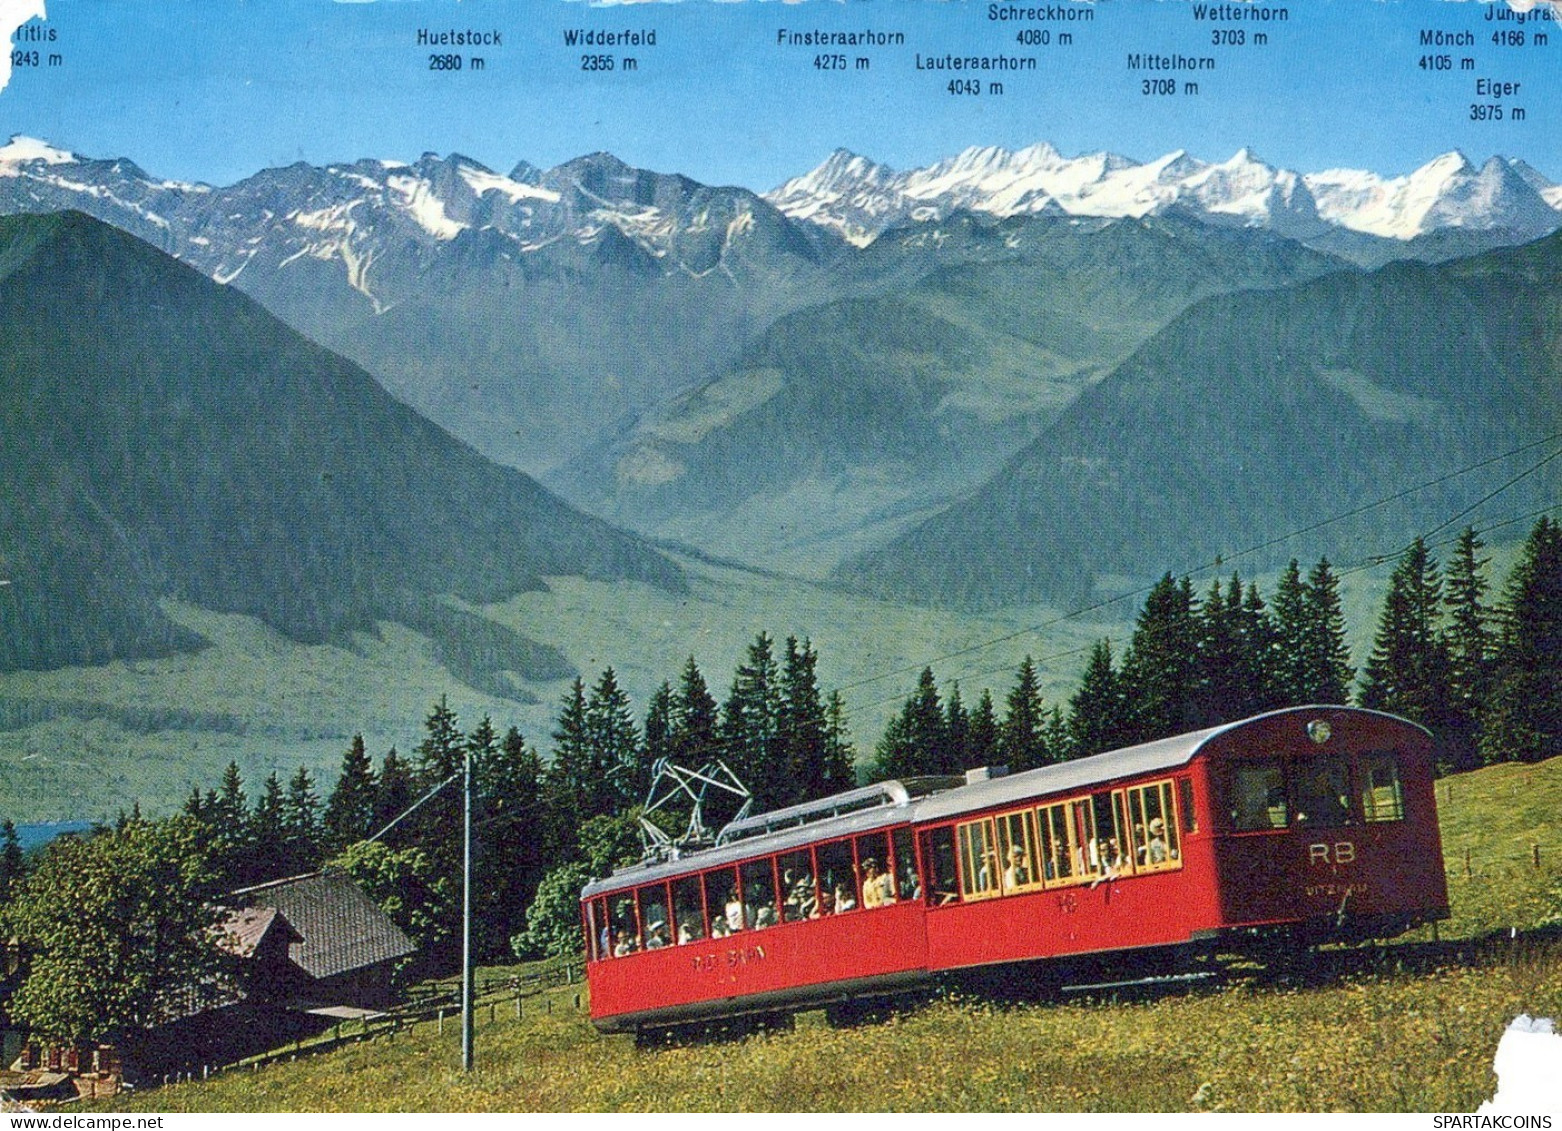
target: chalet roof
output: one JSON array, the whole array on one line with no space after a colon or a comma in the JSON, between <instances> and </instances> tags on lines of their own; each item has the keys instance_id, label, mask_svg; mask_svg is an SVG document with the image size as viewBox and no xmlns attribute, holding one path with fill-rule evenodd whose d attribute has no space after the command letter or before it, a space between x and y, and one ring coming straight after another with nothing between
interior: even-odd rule
<instances>
[{"instance_id":1,"label":"chalet roof","mask_svg":"<svg viewBox=\"0 0 1562 1131\"><path fill-rule=\"evenodd\" d=\"M345 872L327 871L276 881L232 893L257 913L268 909L281 915L300 937L289 946L289 959L312 978L322 979L410 955L417 949L411 941Z\"/></svg>"},{"instance_id":2,"label":"chalet roof","mask_svg":"<svg viewBox=\"0 0 1562 1131\"><path fill-rule=\"evenodd\" d=\"M301 937L274 907L257 907L251 906L232 911L218 927L222 940L220 944L225 951L239 958L249 958L254 955L269 932L276 928L285 932L291 942L302 941Z\"/></svg>"}]
</instances>

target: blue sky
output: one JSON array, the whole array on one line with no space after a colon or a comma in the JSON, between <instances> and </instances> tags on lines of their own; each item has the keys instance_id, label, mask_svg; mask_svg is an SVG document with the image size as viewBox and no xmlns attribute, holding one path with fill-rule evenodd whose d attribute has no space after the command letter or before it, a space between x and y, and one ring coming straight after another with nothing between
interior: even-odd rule
<instances>
[{"instance_id":1,"label":"blue sky","mask_svg":"<svg viewBox=\"0 0 1562 1131\"><path fill-rule=\"evenodd\" d=\"M1548 47L1494 47L1486 4L1448 0L1291 0L1289 23L1211 23L1193 19L1192 0L1050 0L1053 5L1094 10L1092 22L991 22L987 0L837 0L591 4L566 0L156 0L47 0L54 42L32 45L62 57L59 66L19 67L0 97L0 133L36 136L89 156L129 156L155 175L225 184L270 165L461 152L503 172L524 159L545 167L594 150L609 150L635 165L763 190L810 168L840 145L897 167L924 164L970 145L1052 142L1067 154L1106 149L1144 160L1181 147L1204 159L1224 159L1245 145L1275 164L1306 170L1347 165L1400 174L1453 147L1479 161L1494 153L1523 157L1553 180L1562 180L1562 135L1554 121L1562 73L1562 23L1522 25L1551 33ZM948 73L916 70L916 56L1034 54L1038 72L1003 76L1004 94L950 95ZM775 45L780 29L902 31L906 46L849 51L847 73L815 70L813 49ZM565 46L565 29L656 30L656 46L613 46L607 53L637 58L638 70L601 75L580 70L584 49ZM1179 77L1177 96L1147 96L1125 60L1130 51L1215 55L1216 71ZM503 45L462 49L462 72L433 72L416 32L469 28L500 31ZM1419 70L1422 28L1475 31L1474 72ZM1468 113L1479 77L1519 83L1526 121L1471 122ZM1215 48L1209 40L1216 27L1266 32L1268 44ZM1052 32L1050 46L1021 46L1014 34L1028 27ZM1009 0L1010 5L1044 7L1049 0ZM1180 91L1188 78L1200 85L1197 96ZM859 53L871 59L866 72L854 70Z\"/></svg>"}]
</instances>

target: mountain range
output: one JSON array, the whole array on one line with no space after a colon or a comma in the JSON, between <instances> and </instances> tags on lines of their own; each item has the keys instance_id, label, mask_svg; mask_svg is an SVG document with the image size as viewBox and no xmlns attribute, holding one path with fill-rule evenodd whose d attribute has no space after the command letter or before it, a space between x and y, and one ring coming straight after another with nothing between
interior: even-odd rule
<instances>
[{"instance_id":1,"label":"mountain range","mask_svg":"<svg viewBox=\"0 0 1562 1131\"><path fill-rule=\"evenodd\" d=\"M1406 176L1386 177L1369 171L1334 169L1305 174L1272 166L1245 148L1223 163L1204 162L1179 149L1147 163L1104 152L1067 159L1048 143L1023 148L975 147L926 167L899 172L845 150L837 150L819 167L764 194L783 214L831 229L863 246L899 223L939 219L959 209L1001 215L1138 217L1178 210L1213 224L1262 228L1299 240L1317 239L1337 229L1405 242L1447 228L1505 232L1526 240L1562 227L1562 191L1522 160L1493 157L1478 168L1457 151L1441 155Z\"/></svg>"},{"instance_id":2,"label":"mountain range","mask_svg":"<svg viewBox=\"0 0 1562 1131\"><path fill-rule=\"evenodd\" d=\"M1351 566L1379 554L1392 559L1413 536L1510 519L1518 530L1562 496L1554 445L1562 429L1562 232L1532 243L1438 265L1402 261L1369 273L1346 270L1266 292L1247 291L1201 300L1151 337L1114 371L1077 397L1043 433L977 489L919 526L839 567L838 580L877 593L981 608L1041 599L1088 601L1160 573L1233 557L1246 573L1324 552Z\"/></svg>"},{"instance_id":3,"label":"mountain range","mask_svg":"<svg viewBox=\"0 0 1562 1131\"><path fill-rule=\"evenodd\" d=\"M1562 225L1562 190L1521 160L1493 157L1479 168L1452 152L1400 178L1347 169L1302 174L1270 166L1246 150L1217 165L1178 151L1145 163L1105 152L1068 159L1046 143L1019 150L978 148L904 173L839 150L816 169L763 194L634 168L600 152L545 170L522 161L505 174L459 155L276 167L223 187L158 178L126 159L90 160L28 138L0 147L0 214L78 209L115 225L256 298L298 330L364 366L394 394L498 461L546 478L600 444L620 441L644 414L740 366L778 318L828 301L878 296L949 265L929 228L966 213L992 218L1148 219L1176 217L1301 240L1317 251L1371 267L1396 258L1444 259L1534 238ZM866 245L907 227L922 233L890 243L912 255L860 254ZM556 483L573 490L574 472Z\"/></svg>"},{"instance_id":4,"label":"mountain range","mask_svg":"<svg viewBox=\"0 0 1562 1131\"><path fill-rule=\"evenodd\" d=\"M676 592L685 585L680 569L639 541L570 508L522 473L490 462L389 395L361 368L300 336L249 297L82 213L0 217L0 493L0 672L167 655L202 643L167 617L161 603L170 598L213 611L249 615L297 642L340 641L397 621L427 636L452 671L494 695L515 692L506 672L555 680L571 670L550 644L504 629L464 608L540 588L551 575L640 580Z\"/></svg>"},{"instance_id":5,"label":"mountain range","mask_svg":"<svg viewBox=\"0 0 1562 1131\"><path fill-rule=\"evenodd\" d=\"M242 290L305 335L357 363L395 396L492 459L537 476L572 503L631 529L714 553L820 575L855 554L835 576L842 582L915 597L877 549L913 546L917 526L1022 462L1035 446L1080 427L1106 390L1169 376L1135 367L1143 351L1219 296L1271 291L1284 304L1298 286L1394 261L1446 261L1532 240L1562 225L1562 190L1519 159L1493 157L1478 167L1454 152L1400 178L1340 169L1305 174L1271 167L1246 150L1216 165L1179 151L1146 163L1104 153L1068 159L1046 144L1015 151L984 147L905 173L840 150L812 172L763 194L633 168L604 153L543 170L522 162L505 175L461 156L266 169L227 188L158 179L127 160L88 160L25 138L0 149L0 214L80 208L144 239L232 289ZM1202 370L1177 378L1217 400L1232 394L1205 379L1229 367L1211 354ZM1009 589L979 599L931 581L926 595L982 603ZM1145 555L1118 547L1100 560L1142 569ZM1171 488L1141 481L1130 508Z\"/></svg>"}]
</instances>

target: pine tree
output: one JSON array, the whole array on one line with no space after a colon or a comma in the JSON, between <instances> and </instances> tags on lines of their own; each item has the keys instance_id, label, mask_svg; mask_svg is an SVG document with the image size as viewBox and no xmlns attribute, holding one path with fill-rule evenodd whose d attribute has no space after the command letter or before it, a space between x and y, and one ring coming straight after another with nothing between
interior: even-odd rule
<instances>
[{"instance_id":1,"label":"pine tree","mask_svg":"<svg viewBox=\"0 0 1562 1131\"><path fill-rule=\"evenodd\" d=\"M393 745L385 754L378 774L370 836L378 835L405 812L417 798L411 767ZM386 844L397 847L411 843L406 824L402 823L386 833Z\"/></svg>"},{"instance_id":2,"label":"pine tree","mask_svg":"<svg viewBox=\"0 0 1562 1131\"><path fill-rule=\"evenodd\" d=\"M1062 762L1081 757L1084 753L1076 747L1068 719L1059 705L1054 705L1047 713L1043 730L1048 749L1055 761Z\"/></svg>"},{"instance_id":3,"label":"pine tree","mask_svg":"<svg viewBox=\"0 0 1562 1131\"><path fill-rule=\"evenodd\" d=\"M588 728L584 684L580 677L575 677L568 691L553 734L554 752L546 776L546 790L552 802L550 807L554 822L549 837L566 857L574 852L578 828L588 819L606 812L605 783L602 779L604 768L596 764Z\"/></svg>"},{"instance_id":4,"label":"pine tree","mask_svg":"<svg viewBox=\"0 0 1562 1131\"><path fill-rule=\"evenodd\" d=\"M1442 599L1438 568L1422 539L1417 538L1402 556L1391 577L1371 656L1363 672L1361 705L1401 715L1438 731L1447 718L1449 699L1448 680L1449 664L1445 641L1439 629Z\"/></svg>"},{"instance_id":5,"label":"pine tree","mask_svg":"<svg viewBox=\"0 0 1562 1131\"><path fill-rule=\"evenodd\" d=\"M616 814L643 800L644 794L635 792L642 773L640 762L642 743L629 696L618 684L613 667L608 667L603 671L586 704L586 724L588 740L593 748L593 758L602 773L604 783L601 796L607 808L601 815Z\"/></svg>"},{"instance_id":6,"label":"pine tree","mask_svg":"<svg viewBox=\"0 0 1562 1131\"><path fill-rule=\"evenodd\" d=\"M198 785L192 785L190 796L186 798L181 810L184 815L192 817L203 824L209 826L211 819L211 808ZM216 796L212 794L213 802Z\"/></svg>"},{"instance_id":7,"label":"pine tree","mask_svg":"<svg viewBox=\"0 0 1562 1131\"><path fill-rule=\"evenodd\" d=\"M1444 587L1444 605L1447 616L1443 634L1448 660L1448 711L1444 735L1450 754L1451 769L1468 770L1480 764L1478 715L1489 699L1492 652L1490 613L1484 602L1487 585L1483 570L1490 560L1479 556L1484 544L1471 526L1460 533L1447 568Z\"/></svg>"},{"instance_id":8,"label":"pine tree","mask_svg":"<svg viewBox=\"0 0 1562 1131\"><path fill-rule=\"evenodd\" d=\"M328 799L323 819L323 842L325 853L333 855L345 850L347 846L367 837L377 830L372 828L377 785L371 761L367 753L363 736L357 733L343 757L340 773Z\"/></svg>"},{"instance_id":9,"label":"pine tree","mask_svg":"<svg viewBox=\"0 0 1562 1131\"><path fill-rule=\"evenodd\" d=\"M1194 726L1199 635L1197 606L1190 579L1184 577L1179 583L1168 572L1153 586L1136 623L1135 630L1123 662L1122 677L1125 699L1131 706L1130 728L1133 741L1147 741L1183 732Z\"/></svg>"},{"instance_id":10,"label":"pine tree","mask_svg":"<svg viewBox=\"0 0 1562 1131\"><path fill-rule=\"evenodd\" d=\"M722 747L728 766L752 792L755 812L774 808L777 799L787 794L784 778L786 770L773 755L777 735L780 710L779 678L770 637L761 632L749 648L746 660L737 670L731 692L723 708L721 725Z\"/></svg>"},{"instance_id":11,"label":"pine tree","mask_svg":"<svg viewBox=\"0 0 1562 1131\"><path fill-rule=\"evenodd\" d=\"M16 828L13 822L8 818L0 822L0 905L5 904L9 899L13 889L25 875L25 858Z\"/></svg>"},{"instance_id":12,"label":"pine tree","mask_svg":"<svg viewBox=\"0 0 1562 1131\"><path fill-rule=\"evenodd\" d=\"M899 715L888 727L877 751L877 775L883 778L906 778L941 772L947 749L947 731L943 708L931 668L924 668L915 689L904 705Z\"/></svg>"},{"instance_id":13,"label":"pine tree","mask_svg":"<svg viewBox=\"0 0 1562 1131\"><path fill-rule=\"evenodd\" d=\"M692 654L686 662L673 703L671 746L675 762L688 769L696 770L709 764L721 756L720 726L717 705Z\"/></svg>"},{"instance_id":14,"label":"pine tree","mask_svg":"<svg viewBox=\"0 0 1562 1131\"><path fill-rule=\"evenodd\" d=\"M295 874L288 856L288 848L284 825L285 796L280 777L274 771L264 780L252 814L248 817L250 829L247 839L251 850L242 856L227 858L230 862L225 870L234 886L247 886Z\"/></svg>"},{"instance_id":15,"label":"pine tree","mask_svg":"<svg viewBox=\"0 0 1562 1131\"><path fill-rule=\"evenodd\" d=\"M1275 590L1272 606L1275 630L1273 652L1270 665L1277 695L1284 705L1302 705L1315 701L1308 697L1309 681L1306 670L1306 659L1308 616L1308 591L1300 573L1299 562L1293 557L1283 572Z\"/></svg>"},{"instance_id":16,"label":"pine tree","mask_svg":"<svg viewBox=\"0 0 1562 1131\"><path fill-rule=\"evenodd\" d=\"M1300 640L1301 656L1295 704L1348 704L1355 670L1351 664L1345 621L1336 576L1325 556L1311 570L1305 583L1303 625Z\"/></svg>"},{"instance_id":17,"label":"pine tree","mask_svg":"<svg viewBox=\"0 0 1562 1131\"><path fill-rule=\"evenodd\" d=\"M485 715L473 731L464 740L464 759L469 759L475 790L476 783L482 780L484 763L492 762L498 755L500 747L497 733L489 716Z\"/></svg>"},{"instance_id":18,"label":"pine tree","mask_svg":"<svg viewBox=\"0 0 1562 1131\"><path fill-rule=\"evenodd\" d=\"M475 882L480 953L490 957L505 954L509 938L522 928L522 911L532 900L549 858L548 816L542 803L543 766L539 755L526 744L520 732L512 726L498 743L474 761L474 819L480 831ZM482 734L473 734L474 744L482 745Z\"/></svg>"},{"instance_id":19,"label":"pine tree","mask_svg":"<svg viewBox=\"0 0 1562 1131\"><path fill-rule=\"evenodd\" d=\"M1072 747L1082 757L1121 747L1127 730L1127 711L1118 674L1114 669L1110 641L1102 640L1093 646L1080 686L1070 700L1069 727Z\"/></svg>"},{"instance_id":20,"label":"pine tree","mask_svg":"<svg viewBox=\"0 0 1562 1131\"><path fill-rule=\"evenodd\" d=\"M1509 577L1498 610L1499 631L1489 701L1481 716L1480 750L1483 761L1534 761L1555 755L1562 747L1562 526L1543 516L1532 530Z\"/></svg>"},{"instance_id":21,"label":"pine tree","mask_svg":"<svg viewBox=\"0 0 1562 1131\"><path fill-rule=\"evenodd\" d=\"M787 767L789 786L777 800L779 804L791 804L824 796L830 792L831 768L829 764L828 720L817 677L817 655L809 641L788 637L780 675L781 702L777 741L779 757Z\"/></svg>"},{"instance_id":22,"label":"pine tree","mask_svg":"<svg viewBox=\"0 0 1562 1131\"><path fill-rule=\"evenodd\" d=\"M657 763L665 759L672 759L674 751L674 699L670 684L664 681L652 695L647 707L644 725L643 749L636 778L631 788L633 796L642 800L648 796Z\"/></svg>"},{"instance_id":23,"label":"pine tree","mask_svg":"<svg viewBox=\"0 0 1562 1131\"><path fill-rule=\"evenodd\" d=\"M984 688L976 707L971 710L966 738L965 757L961 763L952 767L948 772L961 773L968 768L998 764L1002 760L999 751L999 739L1000 729L990 689ZM1049 752L1056 756L1057 752L1049 743Z\"/></svg>"},{"instance_id":24,"label":"pine tree","mask_svg":"<svg viewBox=\"0 0 1562 1131\"><path fill-rule=\"evenodd\" d=\"M964 706L958 682L952 686L946 701L944 729L946 740L944 756L939 759L938 772L946 774L961 772L968 766L978 764L971 761L971 726L969 713Z\"/></svg>"},{"instance_id":25,"label":"pine tree","mask_svg":"<svg viewBox=\"0 0 1562 1131\"><path fill-rule=\"evenodd\" d=\"M236 762L231 761L225 769L217 791L208 795L204 806L207 823L212 832L214 859L224 882L231 886L240 886L256 874L258 867L264 867L264 855L257 861L260 849L256 839L257 825L252 823L241 775Z\"/></svg>"},{"instance_id":26,"label":"pine tree","mask_svg":"<svg viewBox=\"0 0 1562 1131\"><path fill-rule=\"evenodd\" d=\"M1243 608L1243 591L1240 576L1234 573L1224 593L1218 578L1214 581L1201 609L1199 619L1198 674L1195 720L1200 727L1241 719L1252 713L1253 691L1250 682L1253 664L1248 655L1249 637L1247 618Z\"/></svg>"},{"instance_id":27,"label":"pine tree","mask_svg":"<svg viewBox=\"0 0 1562 1131\"><path fill-rule=\"evenodd\" d=\"M839 691L832 691L826 703L826 750L824 784L824 792L826 796L852 788L856 784L855 755L847 724L844 699Z\"/></svg>"},{"instance_id":28,"label":"pine tree","mask_svg":"<svg viewBox=\"0 0 1562 1131\"><path fill-rule=\"evenodd\" d=\"M247 796L244 789L242 777L236 762L231 761L225 769L212 805L208 807L208 817L212 822L218 835L228 840L231 847L238 847L245 843L249 813Z\"/></svg>"},{"instance_id":29,"label":"pine tree","mask_svg":"<svg viewBox=\"0 0 1562 1131\"><path fill-rule=\"evenodd\" d=\"M315 791L313 778L306 767L300 766L290 779L282 810L282 822L286 856L291 871L303 872L315 869L321 860L321 822L319 797Z\"/></svg>"},{"instance_id":30,"label":"pine tree","mask_svg":"<svg viewBox=\"0 0 1562 1131\"><path fill-rule=\"evenodd\" d=\"M447 697L442 695L425 721L426 736L416 749L416 772L418 784L426 790L462 771L464 743L456 713L449 707Z\"/></svg>"},{"instance_id":31,"label":"pine tree","mask_svg":"<svg viewBox=\"0 0 1562 1131\"><path fill-rule=\"evenodd\" d=\"M458 780L464 769L466 740L460 729L459 719L443 694L433 705L424 722L424 737L415 749L414 777L415 801L446 782L451 782L428 797L403 823L404 843L417 845L425 851L439 880L447 885L458 881L462 863L462 793Z\"/></svg>"},{"instance_id":32,"label":"pine tree","mask_svg":"<svg viewBox=\"0 0 1562 1131\"><path fill-rule=\"evenodd\" d=\"M1001 760L1013 772L1028 770L1045 764L1052 760L1046 744L1044 729L1044 713L1038 675L1032 658L1027 654L1016 673L1016 681L1006 700L1006 713L998 732L998 752Z\"/></svg>"},{"instance_id":33,"label":"pine tree","mask_svg":"<svg viewBox=\"0 0 1562 1131\"><path fill-rule=\"evenodd\" d=\"M917 760L918 752L911 737L910 704L909 699L888 723L875 748L871 775L874 780L888 780L914 776L924 771Z\"/></svg>"},{"instance_id":34,"label":"pine tree","mask_svg":"<svg viewBox=\"0 0 1562 1131\"><path fill-rule=\"evenodd\" d=\"M1241 646L1239 671L1247 692L1241 706L1243 717L1275 709L1284 703L1272 665L1278 633L1255 583L1250 582L1242 597L1239 619Z\"/></svg>"}]
</instances>

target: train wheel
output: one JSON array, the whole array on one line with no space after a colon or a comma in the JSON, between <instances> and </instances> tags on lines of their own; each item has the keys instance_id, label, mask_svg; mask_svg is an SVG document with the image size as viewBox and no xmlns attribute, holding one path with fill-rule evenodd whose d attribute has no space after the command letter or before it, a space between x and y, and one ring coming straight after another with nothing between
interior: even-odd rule
<instances>
[{"instance_id":1,"label":"train wheel","mask_svg":"<svg viewBox=\"0 0 1562 1131\"><path fill-rule=\"evenodd\" d=\"M634 1036L636 1049L655 1049L665 1047L673 1043L677 1030L665 1027L636 1029Z\"/></svg>"},{"instance_id":2,"label":"train wheel","mask_svg":"<svg viewBox=\"0 0 1562 1131\"><path fill-rule=\"evenodd\" d=\"M825 1005L826 1022L833 1028L848 1028L885 1022L896 1013L896 1004L893 1000L882 998L850 999Z\"/></svg>"}]
</instances>

